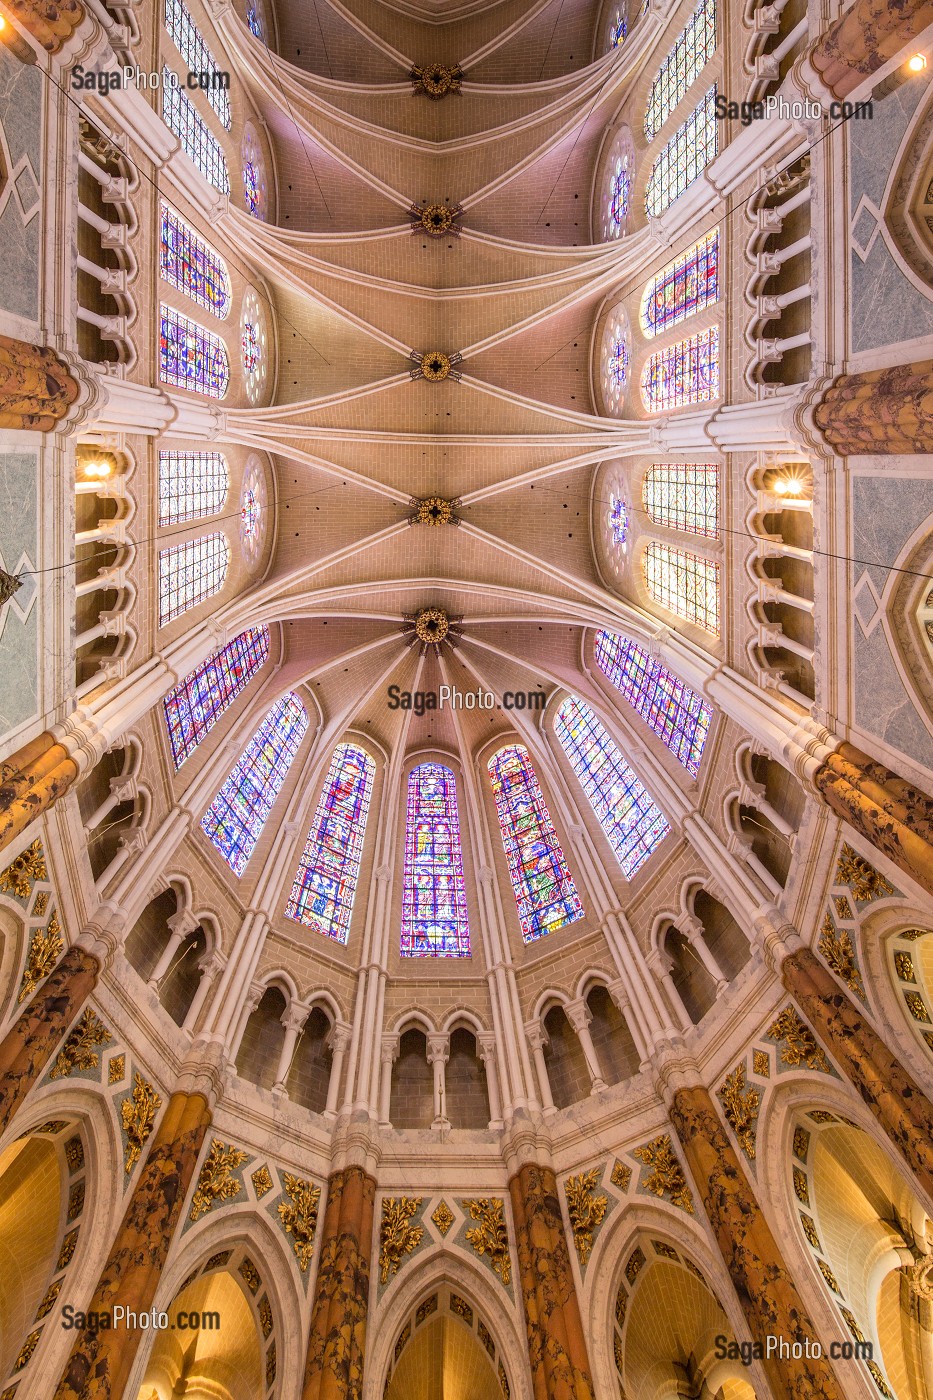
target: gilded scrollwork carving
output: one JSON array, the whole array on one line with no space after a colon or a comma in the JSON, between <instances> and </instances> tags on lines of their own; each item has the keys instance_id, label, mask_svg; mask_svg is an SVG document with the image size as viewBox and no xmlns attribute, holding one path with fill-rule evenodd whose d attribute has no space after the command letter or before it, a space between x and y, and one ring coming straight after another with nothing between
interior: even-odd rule
<instances>
[{"instance_id":1,"label":"gilded scrollwork carving","mask_svg":"<svg viewBox=\"0 0 933 1400\"><path fill-rule=\"evenodd\" d=\"M493 1269L499 1276L503 1284L509 1286L511 1279L511 1264L503 1200L496 1198L478 1198L461 1202L477 1225L466 1230L465 1237L478 1255L487 1256Z\"/></svg>"},{"instance_id":2,"label":"gilded scrollwork carving","mask_svg":"<svg viewBox=\"0 0 933 1400\"><path fill-rule=\"evenodd\" d=\"M787 1006L768 1027L768 1035L779 1044L782 1064L795 1068L804 1065L808 1068L829 1072L829 1065L824 1052L818 1044L812 1032L792 1006Z\"/></svg>"},{"instance_id":3,"label":"gilded scrollwork carving","mask_svg":"<svg viewBox=\"0 0 933 1400\"><path fill-rule=\"evenodd\" d=\"M321 1192L321 1188L308 1181L285 1172L283 1176L284 1187L290 1201L278 1203L277 1211L285 1232L293 1237L293 1248L300 1270L306 1273L313 1249Z\"/></svg>"},{"instance_id":4,"label":"gilded scrollwork carving","mask_svg":"<svg viewBox=\"0 0 933 1400\"><path fill-rule=\"evenodd\" d=\"M845 984L863 1000L865 1000L865 991L862 976L856 959L854 947L850 933L844 929L836 929L828 913L824 920L818 945L819 951L830 968Z\"/></svg>"},{"instance_id":5,"label":"gilded scrollwork carving","mask_svg":"<svg viewBox=\"0 0 933 1400\"><path fill-rule=\"evenodd\" d=\"M382 1214L380 1230L380 1281L384 1285L388 1282L390 1275L397 1273L406 1256L412 1253L421 1241L424 1233L422 1226L410 1223L422 1205L422 1198L384 1198L382 1205Z\"/></svg>"},{"instance_id":6,"label":"gilded scrollwork carving","mask_svg":"<svg viewBox=\"0 0 933 1400\"><path fill-rule=\"evenodd\" d=\"M723 1105L724 1113L748 1159L755 1159L755 1138L757 1119L761 1101L761 1094L755 1087L746 1085L745 1065L740 1063L725 1080L718 1090L718 1096Z\"/></svg>"},{"instance_id":7,"label":"gilded scrollwork carving","mask_svg":"<svg viewBox=\"0 0 933 1400\"><path fill-rule=\"evenodd\" d=\"M596 1194L595 1189L599 1182L601 1169L597 1166L585 1173L569 1176L564 1185L570 1222L581 1267L587 1264L593 1246L595 1235L606 1214L609 1200L605 1194Z\"/></svg>"},{"instance_id":8,"label":"gilded scrollwork carving","mask_svg":"<svg viewBox=\"0 0 933 1400\"><path fill-rule=\"evenodd\" d=\"M666 1198L674 1205L694 1215L694 1205L691 1191L688 1185L681 1165L673 1150L670 1136L665 1134L634 1150L633 1155L649 1169L640 1184L647 1191L661 1198Z\"/></svg>"},{"instance_id":9,"label":"gilded scrollwork carving","mask_svg":"<svg viewBox=\"0 0 933 1400\"><path fill-rule=\"evenodd\" d=\"M207 1158L202 1166L193 1198L189 1218L193 1223L209 1211L215 1203L224 1203L234 1198L243 1190L242 1183L233 1173L245 1163L248 1156L246 1152L215 1138L212 1142Z\"/></svg>"},{"instance_id":10,"label":"gilded scrollwork carving","mask_svg":"<svg viewBox=\"0 0 933 1400\"><path fill-rule=\"evenodd\" d=\"M53 914L46 929L38 929L33 933L17 999L19 1004L28 998L39 984L52 970L64 950L64 942L57 916Z\"/></svg>"},{"instance_id":11,"label":"gilded scrollwork carving","mask_svg":"<svg viewBox=\"0 0 933 1400\"><path fill-rule=\"evenodd\" d=\"M895 890L889 881L846 842L841 850L835 875L835 884L848 886L857 902L863 903L894 894Z\"/></svg>"},{"instance_id":12,"label":"gilded scrollwork carving","mask_svg":"<svg viewBox=\"0 0 933 1400\"><path fill-rule=\"evenodd\" d=\"M161 1098L152 1085L135 1072L132 1093L121 1101L120 1112L121 1124L127 1140L124 1151L125 1173L131 1172L139 1158L153 1128L156 1115L162 1103Z\"/></svg>"},{"instance_id":13,"label":"gilded scrollwork carving","mask_svg":"<svg viewBox=\"0 0 933 1400\"><path fill-rule=\"evenodd\" d=\"M73 1071L96 1069L101 1061L98 1048L111 1042L112 1036L108 1028L89 1006L82 1014L75 1028L71 1033L57 1056L48 1078L55 1079L69 1076Z\"/></svg>"},{"instance_id":14,"label":"gilded scrollwork carving","mask_svg":"<svg viewBox=\"0 0 933 1400\"><path fill-rule=\"evenodd\" d=\"M36 839L11 862L0 874L0 892L10 893L19 900L27 900L35 882L49 880L41 839Z\"/></svg>"}]
</instances>

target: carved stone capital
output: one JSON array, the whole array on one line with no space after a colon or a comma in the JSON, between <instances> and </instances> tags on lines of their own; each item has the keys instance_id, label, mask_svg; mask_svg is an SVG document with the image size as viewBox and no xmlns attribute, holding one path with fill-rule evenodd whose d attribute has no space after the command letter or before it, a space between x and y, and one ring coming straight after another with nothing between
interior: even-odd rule
<instances>
[{"instance_id":1,"label":"carved stone capital","mask_svg":"<svg viewBox=\"0 0 933 1400\"><path fill-rule=\"evenodd\" d=\"M533 1050L543 1050L549 1043L549 1039L542 1025L537 1021L526 1023L524 1028L529 1046Z\"/></svg>"},{"instance_id":2,"label":"carved stone capital","mask_svg":"<svg viewBox=\"0 0 933 1400\"><path fill-rule=\"evenodd\" d=\"M387 1034L382 1036L381 1049L381 1062L384 1064L393 1064L398 1058L400 1047L400 1036L396 1034Z\"/></svg>"},{"instance_id":3,"label":"carved stone capital","mask_svg":"<svg viewBox=\"0 0 933 1400\"><path fill-rule=\"evenodd\" d=\"M587 1029L592 1020L592 1014L583 998L576 1001L567 1003L564 1009L571 1026L578 1034Z\"/></svg>"},{"instance_id":4,"label":"carved stone capital","mask_svg":"<svg viewBox=\"0 0 933 1400\"><path fill-rule=\"evenodd\" d=\"M450 1037L446 1034L441 1035L429 1035L427 1039L427 1059L432 1065L439 1060L446 1064L449 1058L450 1048Z\"/></svg>"}]
</instances>

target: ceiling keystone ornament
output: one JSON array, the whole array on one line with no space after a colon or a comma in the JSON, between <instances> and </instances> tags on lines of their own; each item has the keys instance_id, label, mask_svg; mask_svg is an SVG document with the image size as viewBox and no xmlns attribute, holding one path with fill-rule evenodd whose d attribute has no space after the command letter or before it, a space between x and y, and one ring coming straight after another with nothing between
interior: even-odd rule
<instances>
[{"instance_id":1,"label":"ceiling keystone ornament","mask_svg":"<svg viewBox=\"0 0 933 1400\"><path fill-rule=\"evenodd\" d=\"M293 1248L300 1270L306 1273L311 1257L313 1247L321 1192L321 1188L286 1171L283 1176L285 1190L290 1202L283 1201L278 1204L277 1211L285 1232L293 1237Z\"/></svg>"},{"instance_id":2,"label":"ceiling keystone ornament","mask_svg":"<svg viewBox=\"0 0 933 1400\"><path fill-rule=\"evenodd\" d=\"M454 513L460 504L459 498L451 501L437 496L431 496L424 498L411 498L410 505L414 508L414 512L409 518L409 524L436 527L447 525L459 526L460 518Z\"/></svg>"},{"instance_id":3,"label":"ceiling keystone ornament","mask_svg":"<svg viewBox=\"0 0 933 1400\"><path fill-rule=\"evenodd\" d=\"M138 1160L153 1128L156 1115L163 1101L152 1085L146 1081L136 1071L131 1095L121 1101L120 1112L121 1125L127 1138L124 1155L126 1174L130 1173Z\"/></svg>"},{"instance_id":4,"label":"ceiling keystone ornament","mask_svg":"<svg viewBox=\"0 0 933 1400\"><path fill-rule=\"evenodd\" d=\"M761 1101L761 1093L754 1087L746 1085L745 1066L741 1062L719 1088L718 1095L723 1105L725 1117L732 1128L746 1156L751 1160L755 1158L755 1136L758 1113Z\"/></svg>"},{"instance_id":5,"label":"ceiling keystone ornament","mask_svg":"<svg viewBox=\"0 0 933 1400\"><path fill-rule=\"evenodd\" d=\"M388 1283L390 1274L396 1274L407 1255L411 1254L422 1240L424 1232L422 1226L410 1222L420 1208L422 1197L412 1198L395 1198L385 1198L382 1203L382 1216L380 1230L380 1280L383 1285Z\"/></svg>"},{"instance_id":6,"label":"ceiling keystone ornament","mask_svg":"<svg viewBox=\"0 0 933 1400\"><path fill-rule=\"evenodd\" d=\"M593 1194L599 1182L601 1168L597 1166L585 1173L568 1176L564 1185L569 1217L575 1243L581 1266L585 1266L592 1250L595 1236L607 1212L609 1198L604 1194Z\"/></svg>"},{"instance_id":7,"label":"ceiling keystone ornament","mask_svg":"<svg viewBox=\"0 0 933 1400\"><path fill-rule=\"evenodd\" d=\"M459 383L462 376L454 367L460 364L463 358L461 352L454 352L450 355L438 350L423 352L412 350L409 357L413 366L409 374L412 380L423 378L434 384L449 378Z\"/></svg>"},{"instance_id":8,"label":"ceiling keystone ornament","mask_svg":"<svg viewBox=\"0 0 933 1400\"><path fill-rule=\"evenodd\" d=\"M240 1180L232 1174L246 1162L248 1153L214 1138L208 1156L203 1164L193 1198L189 1218L194 1223L210 1210L216 1202L225 1203L240 1194L243 1188Z\"/></svg>"},{"instance_id":9,"label":"ceiling keystone ornament","mask_svg":"<svg viewBox=\"0 0 933 1400\"><path fill-rule=\"evenodd\" d=\"M462 631L459 625L462 620L462 616L449 616L444 609L436 607L422 608L417 614L403 614L404 624L402 630L406 637L406 645L420 644L421 655L425 655L429 647L439 657L442 644L446 642L452 648L457 648Z\"/></svg>"},{"instance_id":10,"label":"ceiling keystone ornament","mask_svg":"<svg viewBox=\"0 0 933 1400\"><path fill-rule=\"evenodd\" d=\"M69 1076L75 1070L97 1069L100 1057L96 1047L108 1044L112 1039L110 1031L91 1009L87 1007L57 1057L48 1078L55 1079Z\"/></svg>"},{"instance_id":11,"label":"ceiling keystone ornament","mask_svg":"<svg viewBox=\"0 0 933 1400\"><path fill-rule=\"evenodd\" d=\"M458 63L449 67L436 63L424 66L415 65L411 68L409 76L415 93L423 92L434 100L438 100L452 92L460 94L463 71Z\"/></svg>"},{"instance_id":12,"label":"ceiling keystone ornament","mask_svg":"<svg viewBox=\"0 0 933 1400\"><path fill-rule=\"evenodd\" d=\"M17 1000L20 1004L33 992L38 985L52 970L64 949L64 942L62 938L57 916L53 914L47 929L37 929L33 935L29 950Z\"/></svg>"},{"instance_id":13,"label":"ceiling keystone ornament","mask_svg":"<svg viewBox=\"0 0 933 1400\"><path fill-rule=\"evenodd\" d=\"M431 237L441 237L447 235L460 236L462 229L459 221L462 215L462 208L459 204L454 206L436 203L424 204L413 203L407 213L412 223L412 234L424 233Z\"/></svg>"},{"instance_id":14,"label":"ceiling keystone ornament","mask_svg":"<svg viewBox=\"0 0 933 1400\"><path fill-rule=\"evenodd\" d=\"M482 1198L462 1201L461 1205L468 1210L472 1219L478 1222L475 1228L466 1229L465 1236L477 1255L487 1256L494 1272L499 1275L503 1285L508 1286L511 1280L511 1266L506 1225L503 1212L503 1203L501 1199Z\"/></svg>"}]
</instances>

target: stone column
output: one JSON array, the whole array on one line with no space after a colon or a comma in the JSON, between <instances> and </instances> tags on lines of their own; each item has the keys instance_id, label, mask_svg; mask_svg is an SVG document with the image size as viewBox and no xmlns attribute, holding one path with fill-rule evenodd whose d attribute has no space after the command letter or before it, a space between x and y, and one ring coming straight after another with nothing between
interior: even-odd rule
<instances>
[{"instance_id":1,"label":"stone column","mask_svg":"<svg viewBox=\"0 0 933 1400\"><path fill-rule=\"evenodd\" d=\"M196 1027L198 1018L218 974L222 969L225 963L224 957L215 949L200 961L199 968L201 975L195 994L183 1023L183 1028L192 1030Z\"/></svg>"},{"instance_id":2,"label":"stone column","mask_svg":"<svg viewBox=\"0 0 933 1400\"><path fill-rule=\"evenodd\" d=\"M78 397L79 386L64 364L50 348L35 346L20 340L0 335L0 428L51 431ZM54 26L67 39L84 17L83 7L75 0L9 0L8 10L52 53L60 46L62 39L56 40Z\"/></svg>"},{"instance_id":3,"label":"stone column","mask_svg":"<svg viewBox=\"0 0 933 1400\"><path fill-rule=\"evenodd\" d=\"M332 1028L329 1038L329 1044L332 1055L327 1097L324 1113L331 1116L335 1116L345 1054L350 1043L351 1027L338 1021Z\"/></svg>"},{"instance_id":4,"label":"stone column","mask_svg":"<svg viewBox=\"0 0 933 1400\"><path fill-rule=\"evenodd\" d=\"M285 1034L272 1088L286 1095L286 1080L299 1037L304 1028L309 1012L309 1008L294 1002L283 1016L281 1023L284 1027Z\"/></svg>"},{"instance_id":5,"label":"stone column","mask_svg":"<svg viewBox=\"0 0 933 1400\"><path fill-rule=\"evenodd\" d=\"M696 1187L702 1194L703 1204L754 1340L765 1346L768 1336L779 1335L790 1343L812 1341L818 1334L792 1279L742 1165L729 1140L706 1088L699 1085L675 1090L669 1112ZM762 1362L776 1395L792 1400L846 1400L828 1361L805 1356L797 1359L774 1356Z\"/></svg>"},{"instance_id":6,"label":"stone column","mask_svg":"<svg viewBox=\"0 0 933 1400\"><path fill-rule=\"evenodd\" d=\"M535 1400L593 1400L594 1393L579 1306L567 1247L554 1173L551 1168L527 1163L510 1180L509 1187L518 1248L519 1278L523 1299Z\"/></svg>"},{"instance_id":7,"label":"stone column","mask_svg":"<svg viewBox=\"0 0 933 1400\"><path fill-rule=\"evenodd\" d=\"M153 1139L96 1289L86 1307L95 1312L111 1311L116 1302L138 1313L151 1308L212 1116L212 1106L220 1080L221 1067L206 1061L212 1047L203 1044L192 1050L189 1074L183 1074L179 1087L171 1096ZM52 1400L121 1400L140 1343L152 1333L123 1327L94 1334L82 1332L76 1341Z\"/></svg>"},{"instance_id":8,"label":"stone column","mask_svg":"<svg viewBox=\"0 0 933 1400\"><path fill-rule=\"evenodd\" d=\"M895 4L888 0L858 0L827 30L811 49L809 56L812 66L836 97L844 98L933 22L933 4L928 0L900 0Z\"/></svg>"},{"instance_id":9,"label":"stone column","mask_svg":"<svg viewBox=\"0 0 933 1400\"><path fill-rule=\"evenodd\" d=\"M591 1093L596 1093L606 1088L606 1082L602 1076L594 1044L589 1029L592 1015L584 999L569 1003L565 1008L568 1019L578 1038L582 1049L591 1081Z\"/></svg>"},{"instance_id":10,"label":"stone column","mask_svg":"<svg viewBox=\"0 0 933 1400\"><path fill-rule=\"evenodd\" d=\"M170 968L176 953L186 937L198 928L198 921L189 910L181 910L167 919L167 925L170 930L170 936L163 951L153 969L148 980L148 985L156 990Z\"/></svg>"},{"instance_id":11,"label":"stone column","mask_svg":"<svg viewBox=\"0 0 933 1400\"><path fill-rule=\"evenodd\" d=\"M695 953L716 986L717 994L724 992L728 986L728 981L706 942L704 925L696 918L683 916L678 922L676 926Z\"/></svg>"},{"instance_id":12,"label":"stone column","mask_svg":"<svg viewBox=\"0 0 933 1400\"><path fill-rule=\"evenodd\" d=\"M830 808L929 892L933 895L933 798L848 743L843 743L818 768L813 779L816 789ZM932 433L929 447L915 446L913 451L933 451ZM931 384L930 407L933 413L933 388Z\"/></svg>"},{"instance_id":13,"label":"stone column","mask_svg":"<svg viewBox=\"0 0 933 1400\"><path fill-rule=\"evenodd\" d=\"M382 1038L381 1047L381 1059L382 1073L380 1095L380 1123L385 1126L390 1126L392 1068L399 1055L400 1045L400 1036L386 1033Z\"/></svg>"},{"instance_id":14,"label":"stone column","mask_svg":"<svg viewBox=\"0 0 933 1400\"><path fill-rule=\"evenodd\" d=\"M480 1058L484 1064L490 1111L490 1127L500 1127L503 1121L496 1063L497 1050L495 1036L491 1034L479 1035L477 1042Z\"/></svg>"},{"instance_id":15,"label":"stone column","mask_svg":"<svg viewBox=\"0 0 933 1400\"><path fill-rule=\"evenodd\" d=\"M257 1008L267 988L261 984L251 983L247 994L240 1009L239 1016L229 1042L228 1051L231 1062L235 1062L250 1016Z\"/></svg>"},{"instance_id":16,"label":"stone column","mask_svg":"<svg viewBox=\"0 0 933 1400\"><path fill-rule=\"evenodd\" d=\"M549 1040L543 1028L537 1021L525 1024L526 1037L531 1050L537 1078L540 1101L545 1114L554 1113L556 1110L551 1091L548 1074L543 1052Z\"/></svg>"},{"instance_id":17,"label":"stone column","mask_svg":"<svg viewBox=\"0 0 933 1400\"><path fill-rule=\"evenodd\" d=\"M434 1114L433 1128L442 1129L450 1126L446 1103L446 1079L445 1072L450 1050L450 1039L446 1034L437 1036L429 1036L427 1042L427 1058L433 1069L433 1092Z\"/></svg>"},{"instance_id":18,"label":"stone column","mask_svg":"<svg viewBox=\"0 0 933 1400\"><path fill-rule=\"evenodd\" d=\"M47 730L0 764L0 851L7 846L40 815L68 790L78 775L78 766L65 747ZM2 404L2 366L0 366L0 404ZM0 427L4 415L0 411Z\"/></svg>"},{"instance_id":19,"label":"stone column","mask_svg":"<svg viewBox=\"0 0 933 1400\"><path fill-rule=\"evenodd\" d=\"M813 952L803 947L786 958L781 967L782 980L819 1036L832 1054L928 1195L933 1201L933 1104Z\"/></svg>"},{"instance_id":20,"label":"stone column","mask_svg":"<svg viewBox=\"0 0 933 1400\"><path fill-rule=\"evenodd\" d=\"M376 1181L359 1166L352 1165L332 1174L328 1180L326 1205L321 1232L321 1244L311 1321L302 1400L361 1400L370 1278Z\"/></svg>"},{"instance_id":21,"label":"stone column","mask_svg":"<svg viewBox=\"0 0 933 1400\"><path fill-rule=\"evenodd\" d=\"M693 1029L693 1023L675 986L671 975L673 964L670 956L656 949L652 949L646 956L645 960L647 965L657 978L666 992L671 1010L679 1023L680 1030L684 1032Z\"/></svg>"}]
</instances>

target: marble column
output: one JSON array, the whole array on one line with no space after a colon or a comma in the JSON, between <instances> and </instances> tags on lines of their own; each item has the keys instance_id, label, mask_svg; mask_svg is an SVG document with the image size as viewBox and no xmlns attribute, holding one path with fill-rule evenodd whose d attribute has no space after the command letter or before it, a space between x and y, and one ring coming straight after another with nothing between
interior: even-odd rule
<instances>
[{"instance_id":1,"label":"marble column","mask_svg":"<svg viewBox=\"0 0 933 1400\"><path fill-rule=\"evenodd\" d=\"M933 798L850 744L844 742L817 769L813 779L816 789L829 807L929 892L933 895ZM931 386L931 412L933 408L933 390ZM917 447L916 451L933 450L929 448Z\"/></svg>"},{"instance_id":2,"label":"marble column","mask_svg":"<svg viewBox=\"0 0 933 1400\"><path fill-rule=\"evenodd\" d=\"M839 455L927 453L933 451L933 360L839 376L813 412L814 421L830 447ZM888 9L888 0L877 0L879 10ZM844 19L860 8L862 0L858 0ZM932 3L928 7L933 21Z\"/></svg>"},{"instance_id":3,"label":"marble column","mask_svg":"<svg viewBox=\"0 0 933 1400\"><path fill-rule=\"evenodd\" d=\"M729 985L721 967L706 942L706 931L700 920L695 917L682 916L678 921L676 926L694 952L716 986L717 994L721 995Z\"/></svg>"},{"instance_id":4,"label":"marble column","mask_svg":"<svg viewBox=\"0 0 933 1400\"><path fill-rule=\"evenodd\" d=\"M818 1335L788 1270L743 1167L728 1138L706 1087L697 1086L675 1090L669 1113L697 1189L702 1193L704 1209L731 1277L754 1340L766 1347L768 1336L780 1336L790 1344L816 1340ZM803 1356L799 1359L774 1355L763 1362L775 1394L790 1400L846 1400L827 1359Z\"/></svg>"},{"instance_id":5,"label":"marble column","mask_svg":"<svg viewBox=\"0 0 933 1400\"><path fill-rule=\"evenodd\" d=\"M79 386L64 364L50 348L35 346L21 340L0 335L0 428L50 431L67 413L70 406L78 397ZM52 26L58 26L66 39L83 19L84 11L78 0L8 0L8 10L52 53L60 46L62 39L57 40ZM43 32L52 43L42 37Z\"/></svg>"},{"instance_id":6,"label":"marble column","mask_svg":"<svg viewBox=\"0 0 933 1400\"><path fill-rule=\"evenodd\" d=\"M351 1039L351 1026L338 1022L333 1027L328 1038L328 1042L332 1057L328 1083L328 1090L324 1114L335 1117L345 1055Z\"/></svg>"},{"instance_id":7,"label":"marble column","mask_svg":"<svg viewBox=\"0 0 933 1400\"><path fill-rule=\"evenodd\" d=\"M353 1165L332 1174L328 1180L326 1205L321 1233L321 1245L311 1322L302 1400L361 1400L362 1390L376 1183L361 1167Z\"/></svg>"},{"instance_id":8,"label":"marble column","mask_svg":"<svg viewBox=\"0 0 933 1400\"><path fill-rule=\"evenodd\" d=\"M211 1108L204 1093L173 1092L152 1142L94 1294L87 1304L87 1311L112 1311L116 1302L137 1313L150 1311L211 1118ZM52 1400L121 1400L140 1344L152 1332L122 1327L91 1334L83 1332L75 1343Z\"/></svg>"},{"instance_id":9,"label":"marble column","mask_svg":"<svg viewBox=\"0 0 933 1400\"><path fill-rule=\"evenodd\" d=\"M34 820L68 790L78 775L78 767L67 751L50 732L45 732L12 755L0 765L0 850L6 847ZM4 426L2 408L2 368L0 368L0 427Z\"/></svg>"},{"instance_id":10,"label":"marble column","mask_svg":"<svg viewBox=\"0 0 933 1400\"><path fill-rule=\"evenodd\" d=\"M67 950L0 1041L0 1134L5 1129L31 1087L38 1081L96 984L101 970L101 958L77 943Z\"/></svg>"},{"instance_id":11,"label":"marble column","mask_svg":"<svg viewBox=\"0 0 933 1400\"><path fill-rule=\"evenodd\" d=\"M380 1122L384 1126L390 1126L392 1075L393 1066L398 1057L400 1048L400 1036L389 1034L382 1037L381 1048Z\"/></svg>"},{"instance_id":12,"label":"marble column","mask_svg":"<svg viewBox=\"0 0 933 1400\"><path fill-rule=\"evenodd\" d=\"M448 1035L429 1036L427 1042L427 1058L433 1069L433 1096L434 1118L432 1127L439 1129L450 1127L450 1121L447 1113L446 1094L446 1065L449 1059L450 1047L450 1040Z\"/></svg>"},{"instance_id":13,"label":"marble column","mask_svg":"<svg viewBox=\"0 0 933 1400\"><path fill-rule=\"evenodd\" d=\"M502 1112L496 1061L497 1049L495 1035L486 1033L477 1037L478 1054L484 1066L490 1113L490 1127L502 1127Z\"/></svg>"},{"instance_id":14,"label":"marble column","mask_svg":"<svg viewBox=\"0 0 933 1400\"><path fill-rule=\"evenodd\" d=\"M576 1293L553 1169L535 1164L526 1164L510 1180L509 1187L518 1248L519 1277L525 1312L529 1354L535 1400L593 1400L594 1393L578 1299Z\"/></svg>"},{"instance_id":15,"label":"marble column","mask_svg":"<svg viewBox=\"0 0 933 1400\"><path fill-rule=\"evenodd\" d=\"M824 33L808 54L813 67L837 98L845 97L933 22L933 4L928 0L858 0Z\"/></svg>"},{"instance_id":16,"label":"marble column","mask_svg":"<svg viewBox=\"0 0 933 1400\"><path fill-rule=\"evenodd\" d=\"M566 1004L565 1011L569 1022L576 1034L582 1050L591 1082L591 1093L599 1092L607 1087L606 1082L602 1075L595 1047L589 1029L592 1015L584 999Z\"/></svg>"},{"instance_id":17,"label":"marble column","mask_svg":"<svg viewBox=\"0 0 933 1400\"><path fill-rule=\"evenodd\" d=\"M526 1039L531 1050L538 1086L538 1092L543 1112L547 1114L556 1112L551 1089L543 1048L549 1043L547 1035L540 1023L535 1021L525 1024Z\"/></svg>"},{"instance_id":18,"label":"marble column","mask_svg":"<svg viewBox=\"0 0 933 1400\"><path fill-rule=\"evenodd\" d=\"M286 1083L290 1067L297 1047L298 1041L310 1013L309 1008L299 1003L293 1003L281 1019L285 1033L273 1084L273 1089L287 1095Z\"/></svg>"},{"instance_id":19,"label":"marble column","mask_svg":"<svg viewBox=\"0 0 933 1400\"><path fill-rule=\"evenodd\" d=\"M933 1200L933 1106L927 1096L814 953L805 947L786 957L781 966L782 979L813 1028L856 1089L928 1195Z\"/></svg>"}]
</instances>

